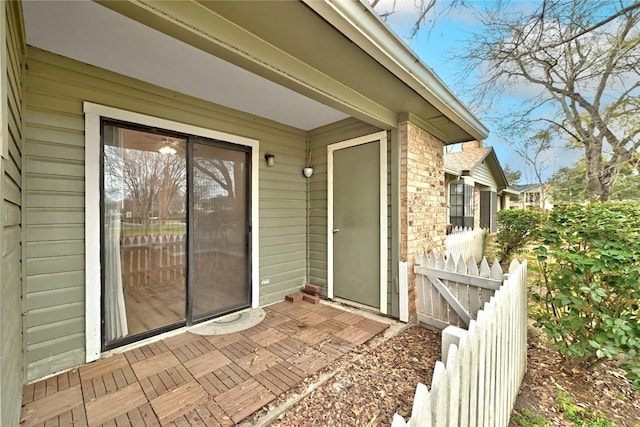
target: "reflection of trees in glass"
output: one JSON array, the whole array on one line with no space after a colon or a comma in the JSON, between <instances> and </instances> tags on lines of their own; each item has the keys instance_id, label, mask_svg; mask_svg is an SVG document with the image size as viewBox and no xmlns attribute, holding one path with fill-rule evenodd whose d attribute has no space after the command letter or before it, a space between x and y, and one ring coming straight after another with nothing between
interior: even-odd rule
<instances>
[{"instance_id":1,"label":"reflection of trees in glass","mask_svg":"<svg viewBox=\"0 0 640 427\"><path fill-rule=\"evenodd\" d=\"M229 210L234 211L239 205L236 203L242 203L242 194L239 194L238 184L243 182L243 169L241 163L230 160L224 160L199 157L194 157L194 195L196 203L206 203L208 209L216 211L225 210Z\"/></svg>"},{"instance_id":2,"label":"reflection of trees in glass","mask_svg":"<svg viewBox=\"0 0 640 427\"><path fill-rule=\"evenodd\" d=\"M206 246L210 251L214 248L228 250L232 245L242 247L243 242L245 218L244 193L244 153L234 153L217 147L196 145L194 150L193 167L193 198L196 243L201 249Z\"/></svg>"},{"instance_id":3,"label":"reflection of trees in glass","mask_svg":"<svg viewBox=\"0 0 640 427\"><path fill-rule=\"evenodd\" d=\"M193 160L196 170L194 183L203 187L201 192L197 192L202 200L217 196L224 196L232 199L236 199L235 188L236 179L235 174L237 170L233 161L205 158L197 158ZM211 180L218 184L219 188L214 187L210 185Z\"/></svg>"},{"instance_id":4,"label":"reflection of trees in glass","mask_svg":"<svg viewBox=\"0 0 640 427\"><path fill-rule=\"evenodd\" d=\"M183 149L178 151L177 155L169 155L151 151L147 151L109 146L105 146L104 154L105 176L105 194L112 198L120 199L124 202L131 202L134 217L139 219L143 228L148 233L152 218L157 218L159 228L163 227L169 217L174 215L183 217L185 212L184 200L186 192L186 169Z\"/></svg>"}]
</instances>

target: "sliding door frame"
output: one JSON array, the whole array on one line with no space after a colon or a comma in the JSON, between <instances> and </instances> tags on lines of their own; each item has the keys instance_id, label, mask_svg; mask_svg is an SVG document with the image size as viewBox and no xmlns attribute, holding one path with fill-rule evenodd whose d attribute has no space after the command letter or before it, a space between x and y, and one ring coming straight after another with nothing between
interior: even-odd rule
<instances>
[{"instance_id":1,"label":"sliding door frame","mask_svg":"<svg viewBox=\"0 0 640 427\"><path fill-rule=\"evenodd\" d=\"M102 146L101 141L101 119L126 122L188 135L199 136L209 139L224 141L234 144L247 146L251 148L250 175L251 200L250 205L251 231L249 240L251 264L250 293L250 306L259 307L259 140L239 136L188 124L88 102L84 102L83 109L85 116L85 336L86 362L97 360L102 352L102 325L101 228L101 166L100 162Z\"/></svg>"}]
</instances>

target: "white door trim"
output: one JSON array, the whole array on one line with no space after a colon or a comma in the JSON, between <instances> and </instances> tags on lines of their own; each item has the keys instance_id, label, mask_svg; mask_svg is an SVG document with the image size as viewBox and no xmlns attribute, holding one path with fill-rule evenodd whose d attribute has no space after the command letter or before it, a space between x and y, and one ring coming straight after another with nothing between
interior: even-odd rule
<instances>
[{"instance_id":1,"label":"white door trim","mask_svg":"<svg viewBox=\"0 0 640 427\"><path fill-rule=\"evenodd\" d=\"M387 270L388 266L387 217L387 131L381 131L376 133L332 144L327 146L327 277L328 295L329 299L334 299L333 266L333 230L334 226L333 209L333 155L335 151L379 140L380 160L380 230L380 310L381 314L387 314Z\"/></svg>"},{"instance_id":2,"label":"white door trim","mask_svg":"<svg viewBox=\"0 0 640 427\"><path fill-rule=\"evenodd\" d=\"M105 118L125 121L142 125L175 131L191 135L220 140L251 147L251 220L252 224L251 253L251 306L256 309L259 305L259 141L252 139L183 123L88 102L84 102L85 124L85 327L86 363L100 358L102 345L101 338L101 280L100 247L100 151L101 147L100 134L100 119Z\"/></svg>"}]
</instances>

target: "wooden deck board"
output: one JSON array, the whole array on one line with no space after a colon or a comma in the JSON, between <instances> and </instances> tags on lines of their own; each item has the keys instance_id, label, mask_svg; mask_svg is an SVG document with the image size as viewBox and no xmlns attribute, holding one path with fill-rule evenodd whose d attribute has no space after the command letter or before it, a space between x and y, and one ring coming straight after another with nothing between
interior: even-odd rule
<instances>
[{"instance_id":1,"label":"wooden deck board","mask_svg":"<svg viewBox=\"0 0 640 427\"><path fill-rule=\"evenodd\" d=\"M217 349L194 358L184 363L185 368L196 378L205 374L213 371L232 362L232 361Z\"/></svg>"},{"instance_id":2,"label":"wooden deck board","mask_svg":"<svg viewBox=\"0 0 640 427\"><path fill-rule=\"evenodd\" d=\"M351 326L335 334L334 337L346 341L355 346L357 346L367 341L376 335L374 334L359 328L355 326Z\"/></svg>"},{"instance_id":3,"label":"wooden deck board","mask_svg":"<svg viewBox=\"0 0 640 427\"><path fill-rule=\"evenodd\" d=\"M229 416L221 409L219 405L212 401L209 401L195 408L196 411L203 421L208 426L220 426L224 427L233 425L233 422Z\"/></svg>"},{"instance_id":4,"label":"wooden deck board","mask_svg":"<svg viewBox=\"0 0 640 427\"><path fill-rule=\"evenodd\" d=\"M137 378L140 379L152 375L180 364L179 359L171 352L165 352L135 363L130 366L132 368Z\"/></svg>"},{"instance_id":5,"label":"wooden deck board","mask_svg":"<svg viewBox=\"0 0 640 427\"><path fill-rule=\"evenodd\" d=\"M124 368L129 365L125 355L119 354L92 362L80 368L80 377L82 381L87 381L103 375L108 372Z\"/></svg>"},{"instance_id":6,"label":"wooden deck board","mask_svg":"<svg viewBox=\"0 0 640 427\"><path fill-rule=\"evenodd\" d=\"M151 405L158 418L161 425L171 422L185 413L199 405L200 403L208 398L206 391L196 382L191 382L164 394L152 400Z\"/></svg>"},{"instance_id":7,"label":"wooden deck board","mask_svg":"<svg viewBox=\"0 0 640 427\"><path fill-rule=\"evenodd\" d=\"M56 417L65 412L82 405L82 393L79 385L75 385L59 392L50 394L33 401L22 408L22 415L21 419L24 426L29 426L44 422L49 419Z\"/></svg>"},{"instance_id":8,"label":"wooden deck board","mask_svg":"<svg viewBox=\"0 0 640 427\"><path fill-rule=\"evenodd\" d=\"M261 349L253 353L238 359L237 363L239 367L251 375L256 375L283 360L266 349Z\"/></svg>"},{"instance_id":9,"label":"wooden deck board","mask_svg":"<svg viewBox=\"0 0 640 427\"><path fill-rule=\"evenodd\" d=\"M322 304L314 305L306 303L292 304L287 302L268 306L264 322L250 329L230 334L204 337L187 332L103 359L23 388L22 426L86 426L90 425L129 426L230 426L239 422L274 399L302 382L306 376L319 371L336 359L386 329L386 324Z\"/></svg>"},{"instance_id":10,"label":"wooden deck board","mask_svg":"<svg viewBox=\"0 0 640 427\"><path fill-rule=\"evenodd\" d=\"M230 415L233 421L237 423L241 421L245 418L277 397L256 380L252 378L216 398L216 401L224 411Z\"/></svg>"},{"instance_id":11,"label":"wooden deck board","mask_svg":"<svg viewBox=\"0 0 640 427\"><path fill-rule=\"evenodd\" d=\"M88 423L91 425L96 425L104 423L112 419L121 414L125 413L134 408L147 403L147 400L139 384L135 383L128 386L122 389L95 399L85 403Z\"/></svg>"}]
</instances>

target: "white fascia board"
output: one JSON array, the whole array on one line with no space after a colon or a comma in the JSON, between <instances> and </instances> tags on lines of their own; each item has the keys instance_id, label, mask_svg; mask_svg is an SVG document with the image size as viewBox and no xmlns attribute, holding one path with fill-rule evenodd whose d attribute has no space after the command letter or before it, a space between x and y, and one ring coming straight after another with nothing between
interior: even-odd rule
<instances>
[{"instance_id":1,"label":"white fascia board","mask_svg":"<svg viewBox=\"0 0 640 427\"><path fill-rule=\"evenodd\" d=\"M489 131L462 103L448 88L432 70L383 22L379 18L369 6L360 1L326 0L322 1L312 0L302 0L312 9L346 35L365 51L440 111L453 122L479 141L487 138Z\"/></svg>"}]
</instances>

